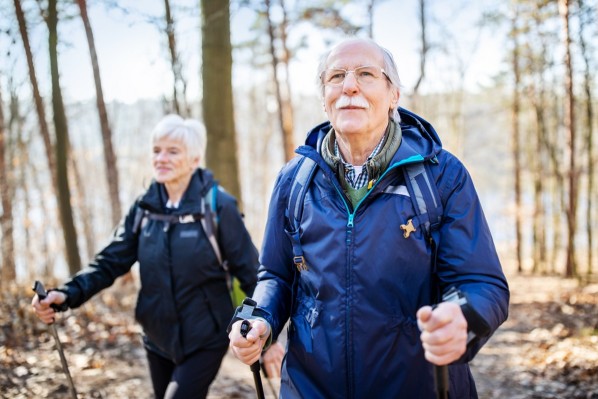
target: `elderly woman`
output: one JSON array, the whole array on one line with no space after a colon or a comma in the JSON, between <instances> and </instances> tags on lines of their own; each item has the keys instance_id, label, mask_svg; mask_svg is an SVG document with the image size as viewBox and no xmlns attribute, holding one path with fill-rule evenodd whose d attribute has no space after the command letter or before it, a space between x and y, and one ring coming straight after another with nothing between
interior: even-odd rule
<instances>
[{"instance_id":1,"label":"elderly woman","mask_svg":"<svg viewBox=\"0 0 598 399\"><path fill-rule=\"evenodd\" d=\"M60 287L49 292L46 298L40 301L37 295L33 298L32 305L39 318L47 324L54 322L55 311L78 307L131 269L134 262L139 262L141 285L135 315L143 330L151 377L156 398L203 398L216 375L228 345L226 327L234 311L227 285L228 274L237 277L245 294L252 295L255 286L258 261L258 255L238 209L235 198L223 191L214 189L215 181L210 171L199 166L204 165L206 145L206 133L202 123L169 114L159 122L152 132L152 161L154 179L146 192L135 201L109 244L99 252L89 266ZM217 228L211 217L206 198L211 198L212 214L218 217ZM218 245L211 245L210 238L217 240Z\"/></svg>"}]
</instances>

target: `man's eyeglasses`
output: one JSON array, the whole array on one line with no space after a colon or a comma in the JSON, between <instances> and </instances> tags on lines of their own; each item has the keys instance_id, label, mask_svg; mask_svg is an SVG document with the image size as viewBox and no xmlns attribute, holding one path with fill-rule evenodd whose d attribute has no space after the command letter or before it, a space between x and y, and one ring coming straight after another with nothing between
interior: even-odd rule
<instances>
[{"instance_id":1,"label":"man's eyeglasses","mask_svg":"<svg viewBox=\"0 0 598 399\"><path fill-rule=\"evenodd\" d=\"M360 85L365 85L370 84L384 77L390 81L390 79L382 67L375 66L362 66L352 70L348 70L340 68L333 68L327 69L322 73L321 78L324 85L335 86L342 85L346 77L349 73L353 73L355 78Z\"/></svg>"}]
</instances>

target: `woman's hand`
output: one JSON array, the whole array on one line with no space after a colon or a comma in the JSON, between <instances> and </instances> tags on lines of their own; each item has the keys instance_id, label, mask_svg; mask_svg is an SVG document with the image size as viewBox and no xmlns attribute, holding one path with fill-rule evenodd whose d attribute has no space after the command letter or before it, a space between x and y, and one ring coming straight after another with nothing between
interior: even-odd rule
<instances>
[{"instance_id":1,"label":"woman's hand","mask_svg":"<svg viewBox=\"0 0 598 399\"><path fill-rule=\"evenodd\" d=\"M63 292L59 291L49 291L45 299L40 301L39 296L36 294L33 298L31 303L34 310L36 314L44 323L49 324L54 323L55 319L55 315L56 311L49 305L53 304L60 305L66 301L67 297Z\"/></svg>"}]
</instances>

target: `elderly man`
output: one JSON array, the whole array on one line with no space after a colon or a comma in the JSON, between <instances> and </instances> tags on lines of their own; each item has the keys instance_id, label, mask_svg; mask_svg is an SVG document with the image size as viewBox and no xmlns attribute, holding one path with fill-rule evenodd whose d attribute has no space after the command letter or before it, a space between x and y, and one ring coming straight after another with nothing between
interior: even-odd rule
<instances>
[{"instance_id":1,"label":"elderly man","mask_svg":"<svg viewBox=\"0 0 598 399\"><path fill-rule=\"evenodd\" d=\"M476 398L476 388L467 364L507 316L509 290L471 178L459 160L445 150L430 123L399 107L400 85L397 69L390 53L371 40L351 39L336 45L323 59L318 73L325 112L330 120L314 128L294 159L281 170L272 195L260 263L259 280L253 296L257 307L246 306L231 324L229 337L234 354L247 365L255 362L270 339L277 336L290 317L286 357L282 363L281 398L435 398L434 366L449 365L450 398ZM421 220L433 210L416 205L425 193L438 194L439 216L426 224ZM305 172L297 172L308 159L314 166L308 179L302 181L305 190L296 182ZM250 319L251 330L241 335L239 318ZM408 170L419 167L422 172L411 180Z\"/></svg>"}]
</instances>

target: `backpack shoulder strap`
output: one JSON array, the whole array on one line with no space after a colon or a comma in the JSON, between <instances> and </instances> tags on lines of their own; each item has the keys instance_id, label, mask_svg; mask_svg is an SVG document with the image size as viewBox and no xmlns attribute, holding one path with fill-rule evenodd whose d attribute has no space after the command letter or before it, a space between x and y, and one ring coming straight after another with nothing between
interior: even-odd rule
<instances>
[{"instance_id":1,"label":"backpack shoulder strap","mask_svg":"<svg viewBox=\"0 0 598 399\"><path fill-rule=\"evenodd\" d=\"M300 225L303 208L303 202L310 183L312 179L317 166L316 162L309 158L304 156L299 162L292 179L286 212L286 216L289 222L289 227L288 232L292 241L294 260L295 265L299 271L307 269L300 241Z\"/></svg>"},{"instance_id":2,"label":"backpack shoulder strap","mask_svg":"<svg viewBox=\"0 0 598 399\"><path fill-rule=\"evenodd\" d=\"M423 228L426 235L429 239L433 239L434 232L438 230L442 219L443 212L443 208L439 193L430 170L429 169L429 164L424 162L407 165L403 168L405 177L405 182L411 199L420 221L419 225Z\"/></svg>"},{"instance_id":3,"label":"backpack shoulder strap","mask_svg":"<svg viewBox=\"0 0 598 399\"><path fill-rule=\"evenodd\" d=\"M189 214L180 216L168 214L160 214L151 212L138 207L134 218L133 227L133 233L138 235L141 224L144 218L163 221L168 225L179 223L187 223L200 221L206 235L220 264L226 269L218 243L217 239L219 220L219 216L217 210L217 196L219 188L219 184L215 183L212 186L201 199L201 214Z\"/></svg>"},{"instance_id":4,"label":"backpack shoulder strap","mask_svg":"<svg viewBox=\"0 0 598 399\"><path fill-rule=\"evenodd\" d=\"M203 216L200 220L203 228L209 241L220 264L224 266L222 255L217 240L219 217L217 210L217 195L219 187L215 182L211 189L208 190L201 200L201 204Z\"/></svg>"},{"instance_id":5,"label":"backpack shoulder strap","mask_svg":"<svg viewBox=\"0 0 598 399\"><path fill-rule=\"evenodd\" d=\"M430 243L432 256L432 276L430 289L431 297L431 304L438 303L442 297L442 291L441 282L437 268L437 246L439 239L439 230L443 214L443 207L441 199L428 162L407 165L403 168L406 186L419 220L419 226L423 228L425 236ZM432 162L438 162L435 158Z\"/></svg>"}]
</instances>

